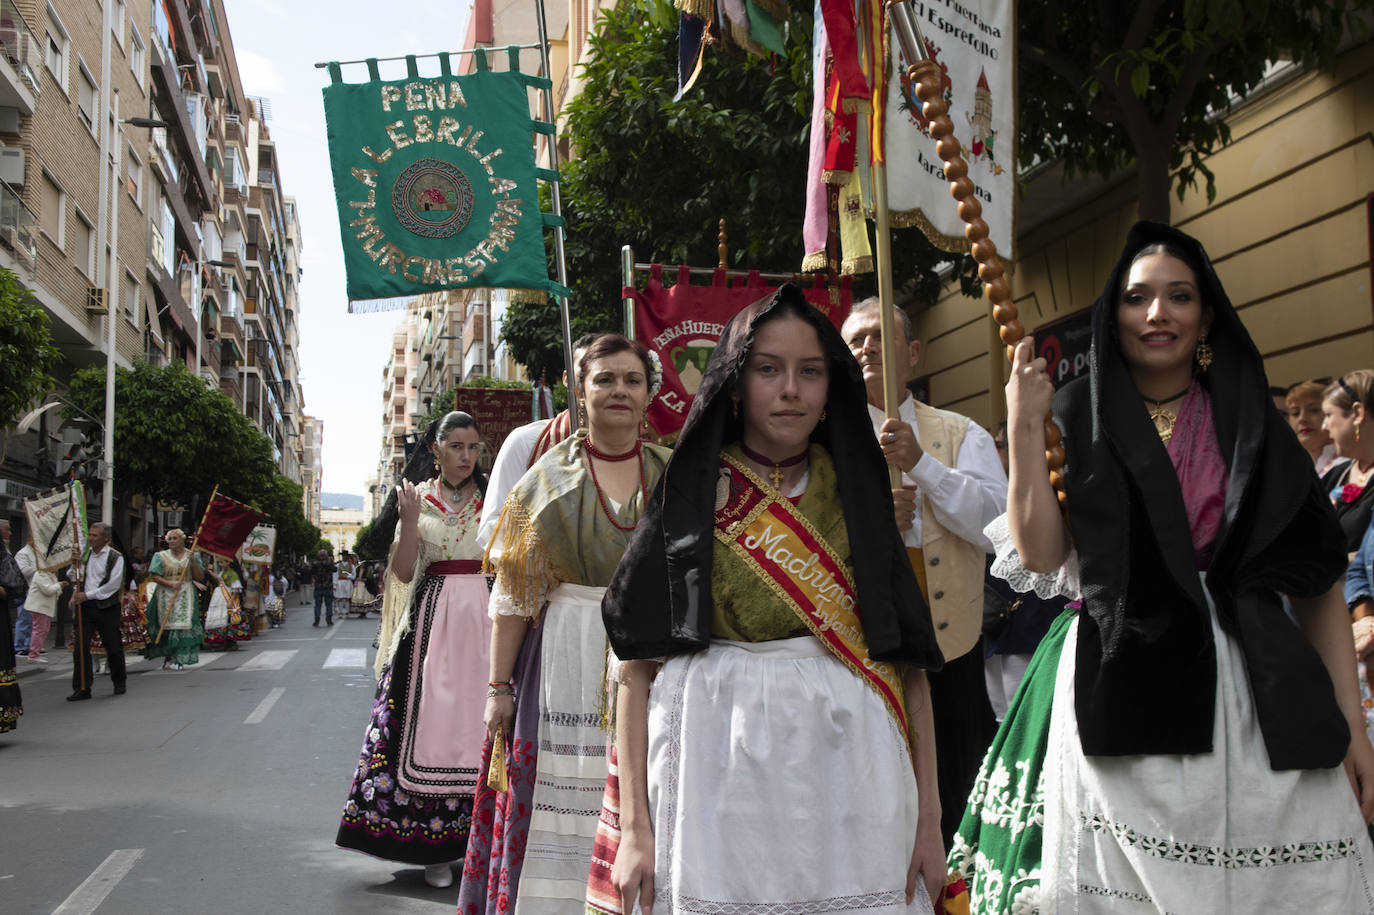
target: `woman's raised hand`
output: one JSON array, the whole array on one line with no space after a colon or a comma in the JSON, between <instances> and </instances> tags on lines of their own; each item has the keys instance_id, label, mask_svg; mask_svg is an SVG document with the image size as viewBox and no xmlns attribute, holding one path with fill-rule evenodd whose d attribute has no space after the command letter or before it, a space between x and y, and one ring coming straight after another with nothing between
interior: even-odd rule
<instances>
[{"instance_id":1,"label":"woman's raised hand","mask_svg":"<svg viewBox=\"0 0 1374 915\"><path fill-rule=\"evenodd\" d=\"M409 526L417 523L420 511L420 495L414 484L404 478L396 490L398 512L402 524Z\"/></svg>"},{"instance_id":2,"label":"woman's raised hand","mask_svg":"<svg viewBox=\"0 0 1374 915\"><path fill-rule=\"evenodd\" d=\"M1016 344L1011 374L1005 388L1008 410L1008 425L1018 425L1039 427L1050 410L1054 393L1054 388L1047 371L1046 359L1034 356L1034 342L1029 336Z\"/></svg>"}]
</instances>

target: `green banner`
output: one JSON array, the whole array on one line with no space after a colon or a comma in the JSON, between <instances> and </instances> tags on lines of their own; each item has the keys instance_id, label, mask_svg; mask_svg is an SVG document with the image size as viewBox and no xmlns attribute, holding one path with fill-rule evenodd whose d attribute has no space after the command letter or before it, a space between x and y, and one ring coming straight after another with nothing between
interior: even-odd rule
<instances>
[{"instance_id":1,"label":"green banner","mask_svg":"<svg viewBox=\"0 0 1374 915\"><path fill-rule=\"evenodd\" d=\"M532 132L552 133L552 127L531 119L527 87L547 82L516 71L494 72L482 54L474 74L450 76L448 56L440 55L442 76L379 81L375 61L367 61L372 82L343 84L337 63L329 66L333 82L323 90L329 149L341 228L350 311L382 310L400 303L384 302L439 290L470 287L497 287L551 291L542 232L547 217L538 210L537 178L553 176L536 168ZM410 74L416 74L413 57L407 61Z\"/></svg>"}]
</instances>

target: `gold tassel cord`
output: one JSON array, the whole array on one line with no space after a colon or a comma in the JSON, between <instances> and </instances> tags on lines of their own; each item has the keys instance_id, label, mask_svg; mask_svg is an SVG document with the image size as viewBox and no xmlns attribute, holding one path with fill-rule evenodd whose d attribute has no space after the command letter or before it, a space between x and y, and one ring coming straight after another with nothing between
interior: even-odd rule
<instances>
[{"instance_id":1,"label":"gold tassel cord","mask_svg":"<svg viewBox=\"0 0 1374 915\"><path fill-rule=\"evenodd\" d=\"M537 620L547 595L561 581L542 542L537 528L524 505L512 495L503 506L483 560L485 574L496 574L515 605L531 620Z\"/></svg>"},{"instance_id":2,"label":"gold tassel cord","mask_svg":"<svg viewBox=\"0 0 1374 915\"><path fill-rule=\"evenodd\" d=\"M503 730L498 730L493 738L487 780L488 785L492 790L503 794L509 790L509 776L507 764L505 739Z\"/></svg>"}]
</instances>

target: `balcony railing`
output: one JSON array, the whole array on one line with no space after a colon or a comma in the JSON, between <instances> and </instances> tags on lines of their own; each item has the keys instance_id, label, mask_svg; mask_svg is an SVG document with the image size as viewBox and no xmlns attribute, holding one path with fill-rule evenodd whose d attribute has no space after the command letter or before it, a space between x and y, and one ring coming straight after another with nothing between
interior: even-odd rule
<instances>
[{"instance_id":1,"label":"balcony railing","mask_svg":"<svg viewBox=\"0 0 1374 915\"><path fill-rule=\"evenodd\" d=\"M37 224L37 219L10 185L0 181L0 241L31 262L36 260L37 252L34 228Z\"/></svg>"},{"instance_id":2,"label":"balcony railing","mask_svg":"<svg viewBox=\"0 0 1374 915\"><path fill-rule=\"evenodd\" d=\"M11 0L3 0L0 4L0 50L36 97L41 93L41 82L38 76L42 47Z\"/></svg>"}]
</instances>

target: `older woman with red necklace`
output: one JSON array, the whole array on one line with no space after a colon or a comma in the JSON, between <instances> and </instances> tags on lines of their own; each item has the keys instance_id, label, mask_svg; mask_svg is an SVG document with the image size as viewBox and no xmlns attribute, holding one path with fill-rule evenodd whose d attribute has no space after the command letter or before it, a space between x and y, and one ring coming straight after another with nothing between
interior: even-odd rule
<instances>
[{"instance_id":1,"label":"older woman with red necklace","mask_svg":"<svg viewBox=\"0 0 1374 915\"><path fill-rule=\"evenodd\" d=\"M668 457L667 449L639 441L641 422L662 375L644 347L617 334L599 338L584 354L578 371L581 413L578 433L547 451L512 489L491 537L486 560L497 576L491 599L493 627L486 722L488 728L487 759L498 733L509 751L488 765L506 768L510 791L491 790L485 762L459 900L459 913L564 913L582 907L608 762L602 724L608 655L600 601Z\"/></svg>"}]
</instances>

